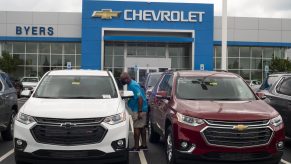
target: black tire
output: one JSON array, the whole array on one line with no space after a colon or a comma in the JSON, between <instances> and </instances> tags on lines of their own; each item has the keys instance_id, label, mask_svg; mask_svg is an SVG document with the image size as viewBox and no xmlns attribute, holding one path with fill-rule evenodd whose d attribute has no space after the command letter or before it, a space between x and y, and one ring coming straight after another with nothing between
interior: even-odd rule
<instances>
[{"instance_id":1,"label":"black tire","mask_svg":"<svg viewBox=\"0 0 291 164\"><path fill-rule=\"evenodd\" d=\"M160 141L160 135L156 132L154 131L153 126L153 125L149 119L148 128L149 141L152 143L156 143Z\"/></svg>"},{"instance_id":2,"label":"black tire","mask_svg":"<svg viewBox=\"0 0 291 164\"><path fill-rule=\"evenodd\" d=\"M20 161L16 161L15 159L15 164L27 164L27 163Z\"/></svg>"},{"instance_id":3,"label":"black tire","mask_svg":"<svg viewBox=\"0 0 291 164\"><path fill-rule=\"evenodd\" d=\"M170 125L167 129L166 133L165 144L165 152L166 156L167 164L175 164L176 162L175 152L174 139L172 131L172 127Z\"/></svg>"},{"instance_id":4,"label":"black tire","mask_svg":"<svg viewBox=\"0 0 291 164\"><path fill-rule=\"evenodd\" d=\"M13 140L14 123L14 119L16 115L16 113L17 112L13 111L10 118L9 124L6 130L1 132L2 137L4 141L9 141Z\"/></svg>"}]
</instances>

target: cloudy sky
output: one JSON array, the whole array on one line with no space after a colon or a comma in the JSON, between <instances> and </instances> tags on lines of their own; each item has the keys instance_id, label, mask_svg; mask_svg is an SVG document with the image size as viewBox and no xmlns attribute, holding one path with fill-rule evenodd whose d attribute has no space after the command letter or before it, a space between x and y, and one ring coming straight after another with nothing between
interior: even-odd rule
<instances>
[{"instance_id":1,"label":"cloudy sky","mask_svg":"<svg viewBox=\"0 0 291 164\"><path fill-rule=\"evenodd\" d=\"M281 18L291 18L291 0L228 0L228 16L253 17L260 17ZM0 0L0 11L42 11L63 12L81 12L82 6L82 0ZM153 2L157 1L172 2L189 2L196 3L194 2L205 3L210 3L215 4L215 15L221 15L222 5L222 0L134 0L137 1L149 1Z\"/></svg>"}]
</instances>

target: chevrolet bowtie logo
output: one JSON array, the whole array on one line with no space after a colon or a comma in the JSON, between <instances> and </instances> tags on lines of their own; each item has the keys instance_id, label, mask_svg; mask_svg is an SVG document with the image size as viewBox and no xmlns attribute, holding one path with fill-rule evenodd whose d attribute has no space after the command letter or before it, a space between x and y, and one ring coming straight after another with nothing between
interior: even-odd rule
<instances>
[{"instance_id":1,"label":"chevrolet bowtie logo","mask_svg":"<svg viewBox=\"0 0 291 164\"><path fill-rule=\"evenodd\" d=\"M118 17L121 12L117 11L112 11L112 9L103 9L100 11L94 11L92 17L100 17L102 19L112 19L114 17Z\"/></svg>"},{"instance_id":2,"label":"chevrolet bowtie logo","mask_svg":"<svg viewBox=\"0 0 291 164\"><path fill-rule=\"evenodd\" d=\"M241 132L246 130L248 127L249 126L243 125L237 125L232 128Z\"/></svg>"}]
</instances>

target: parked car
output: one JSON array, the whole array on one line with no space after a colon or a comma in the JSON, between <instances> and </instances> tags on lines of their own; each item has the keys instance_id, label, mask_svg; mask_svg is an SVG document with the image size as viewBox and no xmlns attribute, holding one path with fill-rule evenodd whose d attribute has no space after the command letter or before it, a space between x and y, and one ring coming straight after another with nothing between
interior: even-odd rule
<instances>
[{"instance_id":1,"label":"parked car","mask_svg":"<svg viewBox=\"0 0 291 164\"><path fill-rule=\"evenodd\" d=\"M17 97L16 91L7 74L1 71L0 72L0 129L1 135L3 140L8 141L13 140L13 136L14 118L18 110Z\"/></svg>"},{"instance_id":2,"label":"parked car","mask_svg":"<svg viewBox=\"0 0 291 164\"><path fill-rule=\"evenodd\" d=\"M257 92L262 93L267 93L270 88L271 88L273 84L277 82L283 75L288 75L288 73L276 73L268 75L266 79L264 80L259 89L258 91L257 89Z\"/></svg>"},{"instance_id":3,"label":"parked car","mask_svg":"<svg viewBox=\"0 0 291 164\"><path fill-rule=\"evenodd\" d=\"M23 77L21 80L21 82L23 86L24 90L34 90L37 85L39 81L39 78L37 77Z\"/></svg>"},{"instance_id":4,"label":"parked car","mask_svg":"<svg viewBox=\"0 0 291 164\"><path fill-rule=\"evenodd\" d=\"M167 157L167 163L191 163L191 161L200 162L206 160L211 162L234 163L236 162L274 164L280 162L283 152L283 142L285 138L283 121L278 112L266 103L258 98L245 83L242 78L235 74L224 72L211 72L180 71L176 72L163 74L161 79L153 90L149 100L151 110L149 128L149 138L150 142L156 142L160 141L160 136L165 142L165 150Z\"/></svg>"},{"instance_id":5,"label":"parked car","mask_svg":"<svg viewBox=\"0 0 291 164\"><path fill-rule=\"evenodd\" d=\"M254 92L258 91L261 85L261 82L257 80L246 80L247 84L251 87Z\"/></svg>"},{"instance_id":6,"label":"parked car","mask_svg":"<svg viewBox=\"0 0 291 164\"><path fill-rule=\"evenodd\" d=\"M152 90L159 80L162 74L162 72L155 72L153 73L148 73L146 77L146 79L143 85L143 87L144 87L147 99L148 99L149 95L150 95Z\"/></svg>"},{"instance_id":7,"label":"parked car","mask_svg":"<svg viewBox=\"0 0 291 164\"><path fill-rule=\"evenodd\" d=\"M25 162L37 163L41 163L46 160L53 161L64 160L68 163L76 161L80 161L80 163L87 161L92 163L98 161L101 163L110 162L128 163L128 144L129 122L129 116L126 110L125 103L123 99L134 95L131 91L118 92L117 85L111 72L104 71L84 70L61 70L59 71L53 71L46 73L33 93L20 110L15 121L14 139L14 143L15 160L17 164ZM23 94L30 94L30 90L25 90Z\"/></svg>"},{"instance_id":8,"label":"parked car","mask_svg":"<svg viewBox=\"0 0 291 164\"><path fill-rule=\"evenodd\" d=\"M285 74L281 76L277 82L273 84L273 86L268 90L269 91L262 96L265 96L266 97L265 101L273 107L279 112L283 119L284 125L285 123L286 136L291 137L291 90L291 74Z\"/></svg>"}]
</instances>

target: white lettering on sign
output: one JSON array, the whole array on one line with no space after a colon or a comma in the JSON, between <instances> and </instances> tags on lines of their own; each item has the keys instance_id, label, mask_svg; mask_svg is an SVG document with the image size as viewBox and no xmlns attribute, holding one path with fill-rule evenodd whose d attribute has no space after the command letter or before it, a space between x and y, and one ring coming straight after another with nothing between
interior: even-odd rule
<instances>
[{"instance_id":1,"label":"white lettering on sign","mask_svg":"<svg viewBox=\"0 0 291 164\"><path fill-rule=\"evenodd\" d=\"M199 22L199 23L203 22L203 16L205 13L206 12L192 11L191 11L187 13L183 11L160 11L156 12L153 10L124 10L124 20L131 21L139 20L142 21L159 21L178 22Z\"/></svg>"}]
</instances>

